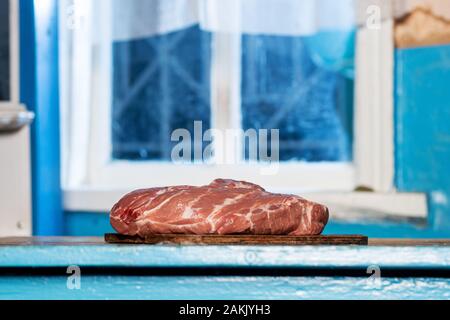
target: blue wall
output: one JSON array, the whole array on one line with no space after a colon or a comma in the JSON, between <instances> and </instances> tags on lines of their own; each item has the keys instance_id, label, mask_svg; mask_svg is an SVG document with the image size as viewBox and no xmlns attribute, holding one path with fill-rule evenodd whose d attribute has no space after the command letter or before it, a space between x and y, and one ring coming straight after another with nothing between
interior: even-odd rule
<instances>
[{"instance_id":1,"label":"blue wall","mask_svg":"<svg viewBox=\"0 0 450 320\"><path fill-rule=\"evenodd\" d=\"M425 48L398 50L396 54L396 183L399 190L407 192L424 192L428 194L429 200L430 215L429 220L430 228L434 230L450 230L450 45Z\"/></svg>"},{"instance_id":2,"label":"blue wall","mask_svg":"<svg viewBox=\"0 0 450 320\"><path fill-rule=\"evenodd\" d=\"M35 112L36 118L31 128L32 154L33 219L33 234L42 236L64 234L64 216L62 208L62 196L60 184L60 147L58 77L58 23L56 6L57 0L38 1L28 0L20 0L20 35L21 55L20 59L21 89L21 101L31 110Z\"/></svg>"}]
</instances>

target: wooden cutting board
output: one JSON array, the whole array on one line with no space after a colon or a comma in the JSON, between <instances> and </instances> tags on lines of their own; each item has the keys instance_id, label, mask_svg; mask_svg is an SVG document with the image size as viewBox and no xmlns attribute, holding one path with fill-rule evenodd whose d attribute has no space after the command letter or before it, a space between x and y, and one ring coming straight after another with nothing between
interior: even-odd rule
<instances>
[{"instance_id":1,"label":"wooden cutting board","mask_svg":"<svg viewBox=\"0 0 450 320\"><path fill-rule=\"evenodd\" d=\"M360 235L338 235L316 236L278 236L274 235L270 236L266 235L228 235L224 236L214 235L158 235L148 236L144 238L137 236L128 236L117 234L105 234L105 242L112 244L146 244L150 245L163 244L188 245L294 245L328 245L332 246L349 245L353 245L368 246L368 237Z\"/></svg>"}]
</instances>

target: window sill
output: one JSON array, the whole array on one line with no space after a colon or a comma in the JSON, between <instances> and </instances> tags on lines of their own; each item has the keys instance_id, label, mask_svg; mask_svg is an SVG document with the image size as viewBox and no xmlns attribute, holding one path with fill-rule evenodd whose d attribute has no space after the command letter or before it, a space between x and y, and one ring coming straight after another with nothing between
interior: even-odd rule
<instances>
[{"instance_id":1,"label":"window sill","mask_svg":"<svg viewBox=\"0 0 450 320\"><path fill-rule=\"evenodd\" d=\"M396 220L413 219L426 219L428 214L427 205L427 199L425 194L413 193L383 193L361 192L313 192L301 193L290 190L287 193L297 194L308 199L327 205L332 213L333 220L378 220L392 219ZM64 207L67 211L108 213L113 205L125 194L132 190L120 189L81 187L64 190ZM272 190L277 191L285 192L288 190Z\"/></svg>"}]
</instances>

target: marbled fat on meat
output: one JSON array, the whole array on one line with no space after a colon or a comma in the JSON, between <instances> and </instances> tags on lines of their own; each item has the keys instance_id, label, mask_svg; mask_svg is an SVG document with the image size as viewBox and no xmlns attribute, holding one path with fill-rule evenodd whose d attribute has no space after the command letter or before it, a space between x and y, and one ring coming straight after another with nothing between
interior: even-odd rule
<instances>
[{"instance_id":1,"label":"marbled fat on meat","mask_svg":"<svg viewBox=\"0 0 450 320\"><path fill-rule=\"evenodd\" d=\"M328 209L324 206L293 195L286 195L269 193L259 186L245 182L217 179L209 185L200 187L184 186L157 188L135 191L125 196L112 208L110 219L112 225L118 233L126 235L138 235L142 237L158 234L179 234L216 235L239 234L270 235L320 235L329 219Z\"/></svg>"}]
</instances>

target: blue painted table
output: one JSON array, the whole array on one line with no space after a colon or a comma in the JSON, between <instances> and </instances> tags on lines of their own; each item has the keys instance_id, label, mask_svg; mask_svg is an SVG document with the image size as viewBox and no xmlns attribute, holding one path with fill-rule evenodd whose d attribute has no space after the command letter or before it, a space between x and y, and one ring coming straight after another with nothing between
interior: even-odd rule
<instances>
[{"instance_id":1,"label":"blue painted table","mask_svg":"<svg viewBox=\"0 0 450 320\"><path fill-rule=\"evenodd\" d=\"M21 239L0 239L0 299L253 299L436 299L450 299L450 241L372 240L368 247L223 246L176 246L108 245L99 238L21 238ZM66 274L68 266L74 266L69 271L76 273ZM366 274L367 270L375 275Z\"/></svg>"}]
</instances>

